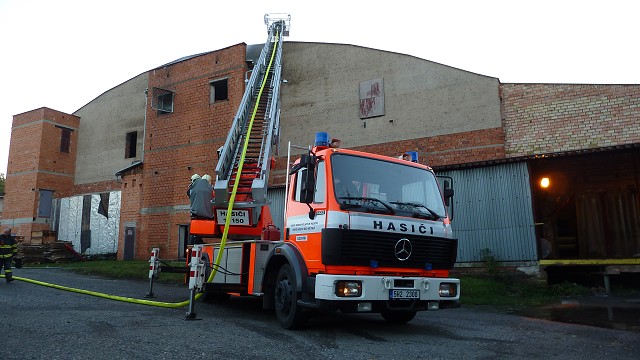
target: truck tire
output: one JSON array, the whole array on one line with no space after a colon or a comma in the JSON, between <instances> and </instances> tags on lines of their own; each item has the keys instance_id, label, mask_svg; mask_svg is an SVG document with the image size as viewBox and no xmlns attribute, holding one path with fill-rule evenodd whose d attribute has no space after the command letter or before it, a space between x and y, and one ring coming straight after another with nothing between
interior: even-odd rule
<instances>
[{"instance_id":1,"label":"truck tire","mask_svg":"<svg viewBox=\"0 0 640 360\"><path fill-rule=\"evenodd\" d=\"M231 295L224 293L216 293L207 291L203 287L203 301L208 302L221 302L228 299ZM212 267L210 259L208 253L202 253L201 260L205 263L204 272L204 282L208 282L210 276L212 271Z\"/></svg>"},{"instance_id":2,"label":"truck tire","mask_svg":"<svg viewBox=\"0 0 640 360\"><path fill-rule=\"evenodd\" d=\"M302 327L306 322L309 315L300 308L297 303L298 295L295 289L295 276L289 264L284 264L279 270L276 278L275 291L275 309L277 320L283 328L290 329L294 329Z\"/></svg>"},{"instance_id":3,"label":"truck tire","mask_svg":"<svg viewBox=\"0 0 640 360\"><path fill-rule=\"evenodd\" d=\"M416 315L416 311L407 310L399 311L394 311L386 310L381 312L382 317L389 323L398 324L403 324L408 322L412 320Z\"/></svg>"}]
</instances>

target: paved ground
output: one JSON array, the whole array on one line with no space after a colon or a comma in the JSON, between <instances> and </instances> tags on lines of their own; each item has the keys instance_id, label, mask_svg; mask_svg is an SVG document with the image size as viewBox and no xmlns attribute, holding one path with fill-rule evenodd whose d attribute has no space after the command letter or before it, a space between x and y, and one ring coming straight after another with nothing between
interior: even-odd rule
<instances>
[{"instance_id":1,"label":"paved ground","mask_svg":"<svg viewBox=\"0 0 640 360\"><path fill-rule=\"evenodd\" d=\"M578 324L637 332L640 336L640 292L623 292L625 293L609 294L599 293L587 296L581 296L569 297L554 305L539 309L529 309L520 314L526 316L573 324Z\"/></svg>"},{"instance_id":2,"label":"paved ground","mask_svg":"<svg viewBox=\"0 0 640 360\"><path fill-rule=\"evenodd\" d=\"M280 328L272 313L260 309L260 302L253 298L235 298L223 304L195 303L199 321L184 321L185 308L171 309L132 304L69 292L18 281L7 285L0 279L0 315L4 325L0 359L224 359L383 359L580 359L640 359L640 333L621 329L611 329L552 321L496 312L490 309L471 307L419 313L408 325L388 325L378 314L354 315L332 313L315 316L304 331L290 331ZM58 284L123 296L142 298L148 291L148 284L136 281L111 280L78 275L59 269L18 269L15 275ZM188 294L184 287L157 285L155 291L158 300L169 302L183 301Z\"/></svg>"}]
</instances>

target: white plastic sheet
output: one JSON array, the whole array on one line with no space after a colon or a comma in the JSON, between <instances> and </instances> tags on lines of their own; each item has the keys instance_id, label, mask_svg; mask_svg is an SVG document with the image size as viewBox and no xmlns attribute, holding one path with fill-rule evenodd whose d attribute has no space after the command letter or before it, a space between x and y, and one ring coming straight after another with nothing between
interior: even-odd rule
<instances>
[{"instance_id":1,"label":"white plastic sheet","mask_svg":"<svg viewBox=\"0 0 640 360\"><path fill-rule=\"evenodd\" d=\"M91 194L90 226L91 234L90 246L85 251L84 255L92 255L113 254L117 252L117 248L119 231L119 224L121 201L121 191L113 191L109 193L108 207L105 218L99 209L101 199L100 194ZM83 204L83 196L72 196L74 197L62 198L60 202L60 214L58 228L58 239L62 241L68 241L72 243L74 250L81 253L81 236Z\"/></svg>"}]
</instances>

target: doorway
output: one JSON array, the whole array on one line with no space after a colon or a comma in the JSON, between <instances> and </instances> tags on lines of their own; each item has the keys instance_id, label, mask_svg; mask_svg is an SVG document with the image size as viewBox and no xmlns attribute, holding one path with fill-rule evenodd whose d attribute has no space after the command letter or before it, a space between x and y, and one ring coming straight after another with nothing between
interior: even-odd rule
<instances>
[{"instance_id":1,"label":"doorway","mask_svg":"<svg viewBox=\"0 0 640 360\"><path fill-rule=\"evenodd\" d=\"M124 248L123 256L123 260L133 260L135 256L135 227L125 227Z\"/></svg>"}]
</instances>

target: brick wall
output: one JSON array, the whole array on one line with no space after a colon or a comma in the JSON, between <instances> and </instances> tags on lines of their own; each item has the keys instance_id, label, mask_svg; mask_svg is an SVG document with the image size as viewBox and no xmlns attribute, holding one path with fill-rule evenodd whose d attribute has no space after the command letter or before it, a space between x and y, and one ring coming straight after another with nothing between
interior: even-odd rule
<instances>
[{"instance_id":1,"label":"brick wall","mask_svg":"<svg viewBox=\"0 0 640 360\"><path fill-rule=\"evenodd\" d=\"M583 85L561 84L501 84L501 104L505 137L506 156L510 157L603 147L640 142L640 105L640 85Z\"/></svg>"},{"instance_id":2,"label":"brick wall","mask_svg":"<svg viewBox=\"0 0 640 360\"><path fill-rule=\"evenodd\" d=\"M140 244L139 238L141 231L141 217L140 210L142 202L143 190L143 176L142 169L138 167L131 170L123 177L121 187L121 206L118 242L118 251L117 256L119 260L123 260L124 252L125 227L134 227L136 230L135 236L136 244ZM134 249L134 253L144 258L142 250L146 251L146 247L139 249Z\"/></svg>"},{"instance_id":3,"label":"brick wall","mask_svg":"<svg viewBox=\"0 0 640 360\"><path fill-rule=\"evenodd\" d=\"M354 147L350 149L388 156L397 157L408 151L418 151L418 163L434 167L446 165L451 165L482 161L501 159L505 158L504 135L501 128L471 131L423 138L389 142L385 143ZM287 156L276 158L276 167L272 170L269 182L269 186L284 185L287 165ZM291 160L298 159L295 155Z\"/></svg>"},{"instance_id":4,"label":"brick wall","mask_svg":"<svg viewBox=\"0 0 640 360\"><path fill-rule=\"evenodd\" d=\"M431 137L414 139L355 147L350 149L394 157L398 157L407 151L417 151L419 156L419 163L428 165L433 167L491 160L501 159L505 158L504 135L501 128L489 129L457 133ZM284 185L286 172L286 156L276 158L276 165L271 174L269 186ZM296 155L292 160L297 159Z\"/></svg>"},{"instance_id":5,"label":"brick wall","mask_svg":"<svg viewBox=\"0 0 640 360\"><path fill-rule=\"evenodd\" d=\"M121 230L125 221L137 220L136 259L146 259L151 248L158 247L165 257L176 257L178 252L178 224L189 224L188 200L186 190L193 173L214 175L217 158L216 149L224 144L227 134L243 95L246 66L246 44L240 44L149 71L149 105L153 102L153 87L174 91L174 112L169 114L160 114L148 106L143 176L136 178L140 204L127 199L130 190L123 191ZM210 81L228 79L228 100L210 104ZM126 175L123 179L128 186L134 186ZM120 242L125 240L121 233Z\"/></svg>"},{"instance_id":6,"label":"brick wall","mask_svg":"<svg viewBox=\"0 0 640 360\"><path fill-rule=\"evenodd\" d=\"M407 151L417 151L419 155L419 162L431 166L440 166L499 159L504 158L504 136L501 128L490 129L456 133L438 136L363 146L355 148L357 150L396 157Z\"/></svg>"},{"instance_id":7,"label":"brick wall","mask_svg":"<svg viewBox=\"0 0 640 360\"><path fill-rule=\"evenodd\" d=\"M122 184L115 180L108 180L106 181L94 182L90 183L80 184L76 184L72 189L72 191L67 192L63 192L56 193L56 198L60 198L67 197L75 195L88 194L102 193L121 190Z\"/></svg>"}]
</instances>

